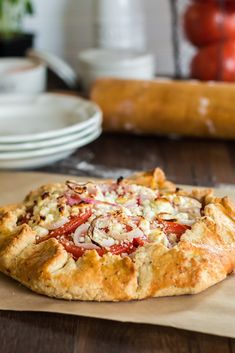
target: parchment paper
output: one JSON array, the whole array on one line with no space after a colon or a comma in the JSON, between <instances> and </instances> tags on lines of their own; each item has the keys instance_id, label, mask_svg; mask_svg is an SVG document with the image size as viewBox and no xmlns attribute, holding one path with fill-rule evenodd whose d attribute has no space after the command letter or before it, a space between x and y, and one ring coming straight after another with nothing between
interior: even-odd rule
<instances>
[{"instance_id":1,"label":"parchment paper","mask_svg":"<svg viewBox=\"0 0 235 353\"><path fill-rule=\"evenodd\" d=\"M5 310L28 311L40 311L61 313L129 322L154 324L174 327L235 338L235 275L230 275L227 279L220 283L197 295L161 298L143 300L124 303L107 303L71 302L49 298L36 294L32 292L15 281L0 273L0 309ZM66 176L36 173L0 173L0 204L4 204L21 200L24 195L31 189L40 185L46 182L66 180ZM235 200L235 191L232 187L225 190L220 189L215 191L217 195L228 195Z\"/></svg>"}]
</instances>

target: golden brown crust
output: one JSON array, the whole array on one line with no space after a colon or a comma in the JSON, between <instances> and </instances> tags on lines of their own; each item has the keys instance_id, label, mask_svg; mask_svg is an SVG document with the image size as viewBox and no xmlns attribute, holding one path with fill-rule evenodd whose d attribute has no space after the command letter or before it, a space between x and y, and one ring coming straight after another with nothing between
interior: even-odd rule
<instances>
[{"instance_id":1,"label":"golden brown crust","mask_svg":"<svg viewBox=\"0 0 235 353\"><path fill-rule=\"evenodd\" d=\"M106 301L114 301L138 299L153 297L197 293L224 279L235 267L235 208L228 198L214 198L210 192L202 191L198 192L192 191L193 197L203 198L205 203L204 216L192 226L192 230L187 230L177 245L170 249L161 244L147 244L140 248L130 257L124 257L108 254L100 257L95 250L88 251L76 261L71 256L56 239L50 239L36 245L36 235L28 225L16 226L17 217L23 208L23 204L4 207L0 209L0 270L6 274L16 279L36 292L59 298L70 299ZM175 190L175 186L166 180L162 171L158 169L153 172L143 173L129 179L129 181L154 188L159 188L163 190ZM30 194L30 198L37 197L38 191ZM50 185L50 189L61 187L57 185Z\"/></svg>"},{"instance_id":2,"label":"golden brown crust","mask_svg":"<svg viewBox=\"0 0 235 353\"><path fill-rule=\"evenodd\" d=\"M158 189L161 191L170 191L174 192L176 190L176 186L171 182L167 180L166 179L164 172L159 168L155 168L155 169L150 171L137 173L126 179L131 183L134 183L140 185L152 188L153 189Z\"/></svg>"}]
</instances>

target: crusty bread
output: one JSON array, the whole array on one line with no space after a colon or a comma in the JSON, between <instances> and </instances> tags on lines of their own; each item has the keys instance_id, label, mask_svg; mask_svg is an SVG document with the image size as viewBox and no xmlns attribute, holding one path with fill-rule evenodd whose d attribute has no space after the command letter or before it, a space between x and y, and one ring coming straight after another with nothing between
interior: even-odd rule
<instances>
[{"instance_id":1,"label":"crusty bread","mask_svg":"<svg viewBox=\"0 0 235 353\"><path fill-rule=\"evenodd\" d=\"M235 107L233 102L235 101L235 85L233 84L211 82L205 83L199 81L141 80L131 80L111 79L98 79L91 91L91 99L101 107L104 115L104 130L114 132L124 132L140 134L175 135L205 137L211 137L233 139L235 138Z\"/></svg>"},{"instance_id":2,"label":"crusty bread","mask_svg":"<svg viewBox=\"0 0 235 353\"><path fill-rule=\"evenodd\" d=\"M162 244L156 244L148 243L136 250L131 256L122 257L108 253L100 257L95 250L86 251L84 255L76 261L72 257L54 237L40 243L36 243L36 233L26 224L16 226L18 216L24 207L24 203L10 207L1 207L0 212L0 270L36 292L58 298L78 300L109 301L122 301L152 297L198 293L224 279L235 267L235 208L228 198L214 198L210 191L202 191L198 193L194 191L193 196L204 202L204 215L188 230L183 234L179 243L172 248L168 248ZM166 191L175 189L173 184L165 180L163 172L158 169L153 173L143 173L129 179L128 183L137 183ZM40 191L63 186L56 184L39 189ZM39 190L30 196L37 197Z\"/></svg>"}]
</instances>

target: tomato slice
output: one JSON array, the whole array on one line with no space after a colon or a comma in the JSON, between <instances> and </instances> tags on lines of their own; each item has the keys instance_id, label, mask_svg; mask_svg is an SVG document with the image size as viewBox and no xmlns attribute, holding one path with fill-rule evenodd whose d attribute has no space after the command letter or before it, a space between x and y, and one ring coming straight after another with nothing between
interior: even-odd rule
<instances>
[{"instance_id":1,"label":"tomato slice","mask_svg":"<svg viewBox=\"0 0 235 353\"><path fill-rule=\"evenodd\" d=\"M71 253L76 260L82 256L82 255L88 250L81 247L77 247L77 246L64 239L59 239L59 241L64 247L67 252ZM128 252L128 249L130 249L130 245L128 244L127 246L121 245L114 245L109 248L109 251L105 248L95 249L95 251L100 255L98 256L102 256L108 252L111 252L111 253L117 255L126 252Z\"/></svg>"},{"instance_id":2,"label":"tomato slice","mask_svg":"<svg viewBox=\"0 0 235 353\"><path fill-rule=\"evenodd\" d=\"M124 253L130 254L136 250L139 246L143 246L145 244L145 240L142 238L134 238L132 242L115 245L114 245L109 248L109 252L113 253L111 254L116 254L116 255Z\"/></svg>"},{"instance_id":3,"label":"tomato slice","mask_svg":"<svg viewBox=\"0 0 235 353\"><path fill-rule=\"evenodd\" d=\"M140 238L135 238L132 242L121 244L117 244L113 245L109 248L105 248L95 249L96 252L101 256L109 252L114 255L119 255L123 253L131 254L133 252L140 246L144 246L144 240ZM61 238L59 241L64 247L66 251L72 254L75 260L76 260L84 254L84 253L88 250L81 247L78 247L69 241L65 239Z\"/></svg>"},{"instance_id":4,"label":"tomato slice","mask_svg":"<svg viewBox=\"0 0 235 353\"><path fill-rule=\"evenodd\" d=\"M62 235L66 235L71 233L76 230L76 228L85 222L91 215L92 214L91 209L90 209L77 216L72 217L69 222L68 222L64 225L50 232L50 236L54 237Z\"/></svg>"},{"instance_id":5,"label":"tomato slice","mask_svg":"<svg viewBox=\"0 0 235 353\"><path fill-rule=\"evenodd\" d=\"M83 255L86 249L78 247L70 242L64 239L59 239L59 241L63 246L67 252L71 253L75 259L77 259Z\"/></svg>"},{"instance_id":6,"label":"tomato slice","mask_svg":"<svg viewBox=\"0 0 235 353\"><path fill-rule=\"evenodd\" d=\"M126 227L126 231L128 232L132 231L133 227L127 224Z\"/></svg>"},{"instance_id":7,"label":"tomato slice","mask_svg":"<svg viewBox=\"0 0 235 353\"><path fill-rule=\"evenodd\" d=\"M92 213L91 209L88 209L83 213L77 216L70 218L69 222L68 222L62 226L54 230L50 231L50 232L47 236L40 239L39 239L38 243L49 239L53 237L59 237L63 235L67 235L75 231L77 227L86 222L86 220L90 217Z\"/></svg>"},{"instance_id":8,"label":"tomato slice","mask_svg":"<svg viewBox=\"0 0 235 353\"><path fill-rule=\"evenodd\" d=\"M77 259L83 255L87 249L82 248L75 245L69 239L68 235L75 231L77 227L86 222L86 220L90 217L92 213L91 208L79 216L73 217L63 226L51 231L47 236L40 239L38 243L45 241L53 237L58 239L59 242L64 246L65 250L73 255L74 259ZM124 253L130 254L134 251L140 246L144 246L144 240L141 238L135 238L132 242L114 245L109 248L105 248L95 249L96 252L101 256L102 256L108 252L112 253L114 255L118 255Z\"/></svg>"},{"instance_id":9,"label":"tomato slice","mask_svg":"<svg viewBox=\"0 0 235 353\"><path fill-rule=\"evenodd\" d=\"M175 234L179 239L183 233L188 229L192 229L191 228L190 226L180 224L176 222L164 220L160 220L157 222L163 225L163 229L166 234Z\"/></svg>"},{"instance_id":10,"label":"tomato slice","mask_svg":"<svg viewBox=\"0 0 235 353\"><path fill-rule=\"evenodd\" d=\"M67 252L71 253L76 260L82 256L88 249L85 249L81 247L79 247L75 245L71 242L66 239L60 238L59 241L63 246ZM107 254L107 249L103 248L99 248L101 249L95 249L96 252L101 256L103 256L106 252Z\"/></svg>"},{"instance_id":11,"label":"tomato slice","mask_svg":"<svg viewBox=\"0 0 235 353\"><path fill-rule=\"evenodd\" d=\"M143 246L145 242L143 238L141 238L137 237L139 238L134 238L133 241L134 248L135 246L136 248L140 246Z\"/></svg>"},{"instance_id":12,"label":"tomato slice","mask_svg":"<svg viewBox=\"0 0 235 353\"><path fill-rule=\"evenodd\" d=\"M130 254L133 250L133 245L130 241L130 243L122 244L116 244L112 246L109 248L109 252L110 252L114 255L118 255L124 253Z\"/></svg>"}]
</instances>

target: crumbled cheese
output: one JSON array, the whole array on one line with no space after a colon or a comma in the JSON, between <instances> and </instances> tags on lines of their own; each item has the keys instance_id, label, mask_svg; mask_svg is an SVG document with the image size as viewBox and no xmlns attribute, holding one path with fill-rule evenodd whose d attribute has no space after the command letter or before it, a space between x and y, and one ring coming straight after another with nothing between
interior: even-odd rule
<instances>
[{"instance_id":1,"label":"crumbled cheese","mask_svg":"<svg viewBox=\"0 0 235 353\"><path fill-rule=\"evenodd\" d=\"M169 246L169 242L167 237L165 233L159 228L155 228L157 229L152 230L148 237L149 241L153 243L158 244L160 243L167 247Z\"/></svg>"},{"instance_id":2,"label":"crumbled cheese","mask_svg":"<svg viewBox=\"0 0 235 353\"><path fill-rule=\"evenodd\" d=\"M146 218L145 220L144 218L140 220L139 224L139 228L142 230L145 235L149 235L150 233L150 223Z\"/></svg>"},{"instance_id":3,"label":"crumbled cheese","mask_svg":"<svg viewBox=\"0 0 235 353\"><path fill-rule=\"evenodd\" d=\"M152 202L152 206L155 212L158 213L167 213L174 214L175 212L175 210L173 206L170 201L165 198L160 198L156 200L155 200L153 204Z\"/></svg>"},{"instance_id":4,"label":"crumbled cheese","mask_svg":"<svg viewBox=\"0 0 235 353\"><path fill-rule=\"evenodd\" d=\"M90 185L90 194L88 193L89 188L85 189L85 197L91 198L100 202L93 204L93 212L88 221L90 224L100 218L98 225L93 233L94 239L98 244L109 244L107 246L120 243L126 240L131 241L136 234L144 234L150 242L160 242L167 246L173 244L178 240L171 237L170 241L161 228L158 223L154 223L156 219L175 220L179 223L191 226L200 215L201 203L192 197L184 196L180 196L173 193L167 193L160 197L158 191L153 190L144 186L124 184L120 183L119 185L111 184L106 187ZM78 205L69 206L66 202L66 197L64 197L64 189L61 192L57 191L52 192L33 200L30 205L33 209L33 213L28 224L36 231L39 236L47 235L51 224L59 221L62 217L69 218L80 214L82 206ZM81 242L91 242L91 237L83 233L79 240ZM127 230L127 224L131 229ZM138 222L133 219L137 218Z\"/></svg>"},{"instance_id":5,"label":"crumbled cheese","mask_svg":"<svg viewBox=\"0 0 235 353\"><path fill-rule=\"evenodd\" d=\"M35 225L37 226L33 226L33 230L37 233L38 236L42 237L48 235L49 231L45 228L40 226Z\"/></svg>"}]
</instances>

